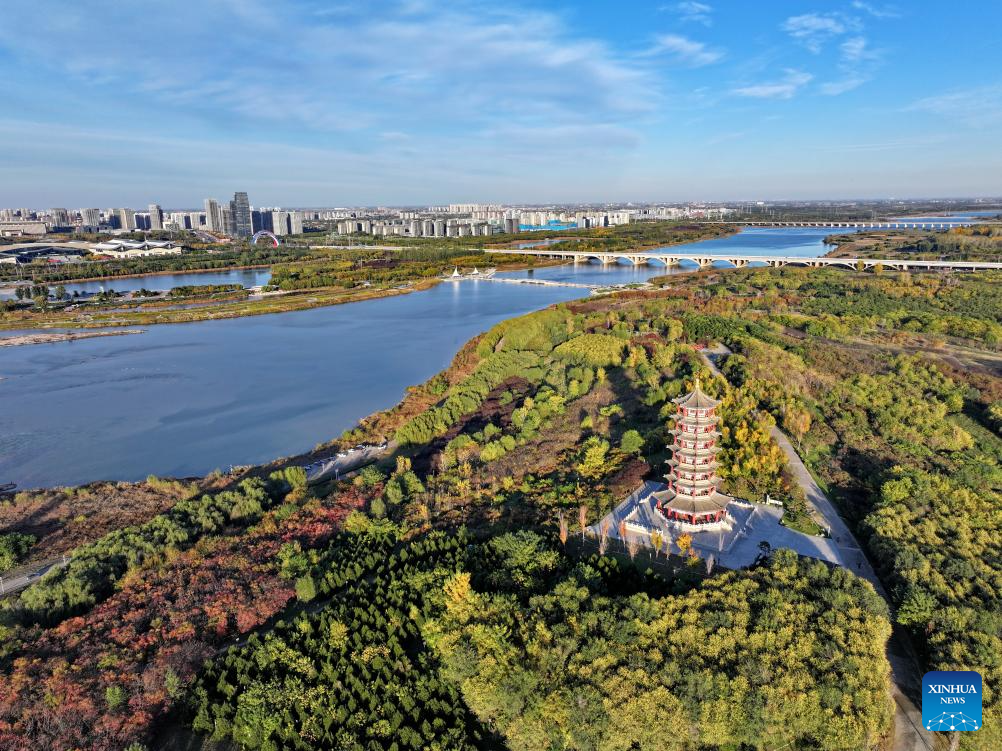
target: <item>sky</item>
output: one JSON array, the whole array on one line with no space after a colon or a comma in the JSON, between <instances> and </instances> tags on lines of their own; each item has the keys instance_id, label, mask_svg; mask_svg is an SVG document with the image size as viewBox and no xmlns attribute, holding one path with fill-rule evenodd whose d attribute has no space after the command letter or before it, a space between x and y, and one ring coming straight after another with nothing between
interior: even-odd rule
<instances>
[{"instance_id":1,"label":"sky","mask_svg":"<svg viewBox=\"0 0 1002 751\"><path fill-rule=\"evenodd\" d=\"M454 202L547 203L979 196L1002 195L1002 2L836 2L632 2L478 2L322 2L318 0L4 0L0 25L0 207L200 206L205 197L229 198L235 190L247 190L254 206L424 205Z\"/></svg>"}]
</instances>

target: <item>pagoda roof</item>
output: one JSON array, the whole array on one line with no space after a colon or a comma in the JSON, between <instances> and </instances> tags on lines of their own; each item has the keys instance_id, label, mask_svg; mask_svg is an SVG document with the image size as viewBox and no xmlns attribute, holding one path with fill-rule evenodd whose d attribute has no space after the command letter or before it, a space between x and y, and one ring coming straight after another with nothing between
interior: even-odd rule
<instances>
[{"instance_id":1,"label":"pagoda roof","mask_svg":"<svg viewBox=\"0 0 1002 751\"><path fill-rule=\"evenodd\" d=\"M695 497L680 495L670 489L653 493L652 497L657 501L662 502L666 507L676 511L689 514L704 515L712 514L725 509L732 499L731 497L718 492L707 496Z\"/></svg>"},{"instance_id":2,"label":"pagoda roof","mask_svg":"<svg viewBox=\"0 0 1002 751\"><path fill-rule=\"evenodd\" d=\"M675 399L674 402L681 407L689 409L707 409L714 408L719 405L721 401L713 399L703 392L700 386L698 377L695 381L694 389L690 393Z\"/></svg>"}]
</instances>

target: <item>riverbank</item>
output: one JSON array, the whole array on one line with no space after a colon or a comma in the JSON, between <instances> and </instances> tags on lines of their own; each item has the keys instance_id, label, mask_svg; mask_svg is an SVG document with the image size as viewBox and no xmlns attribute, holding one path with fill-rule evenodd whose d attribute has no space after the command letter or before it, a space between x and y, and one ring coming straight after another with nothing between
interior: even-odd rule
<instances>
[{"instance_id":1,"label":"riverbank","mask_svg":"<svg viewBox=\"0 0 1002 751\"><path fill-rule=\"evenodd\" d=\"M51 286L79 284L117 280L165 276L172 276L194 274L206 274L264 269L271 268L272 264L250 264L252 265L229 266L214 268L175 270L170 269L140 273L73 278L54 282L39 282ZM31 280L18 281L14 280L0 281L0 289L13 289L20 285L27 285L36 284Z\"/></svg>"},{"instance_id":2,"label":"riverbank","mask_svg":"<svg viewBox=\"0 0 1002 751\"><path fill-rule=\"evenodd\" d=\"M139 309L135 311L107 310L79 308L73 311L51 311L47 313L31 313L18 318L16 313L8 313L0 323L0 330L39 328L74 328L81 329L164 324L190 323L246 317L305 310L394 296L428 289L436 285L439 280L423 280L404 287L390 288L358 288L350 290L327 288L300 291L263 293L252 295L243 300L196 306L202 300L194 297L184 302L191 307L180 309Z\"/></svg>"},{"instance_id":3,"label":"riverbank","mask_svg":"<svg viewBox=\"0 0 1002 751\"><path fill-rule=\"evenodd\" d=\"M91 338L137 334L146 333L140 329L131 329L122 331L67 332L18 335L7 337L0 337L0 347L8 347L73 341Z\"/></svg>"},{"instance_id":4,"label":"riverbank","mask_svg":"<svg viewBox=\"0 0 1002 751\"><path fill-rule=\"evenodd\" d=\"M212 295L186 297L183 306L167 307L162 297L138 300L112 300L100 303L90 302L74 302L63 307L43 312L28 307L0 314L0 329L99 328L137 325L142 326L177 323L187 323L281 313L381 298L428 289L440 281L439 277L414 277L393 286L361 286L348 289L334 286L296 290L263 292L250 290L251 294L239 297ZM518 262L498 264L501 271L517 271L561 265L565 262L558 259L541 259L531 262L520 258ZM177 275L170 271L130 277L141 278L148 276ZM192 273L218 273L219 269L210 269ZM244 270L269 268L265 266L248 267ZM131 306L135 310L122 310Z\"/></svg>"}]
</instances>

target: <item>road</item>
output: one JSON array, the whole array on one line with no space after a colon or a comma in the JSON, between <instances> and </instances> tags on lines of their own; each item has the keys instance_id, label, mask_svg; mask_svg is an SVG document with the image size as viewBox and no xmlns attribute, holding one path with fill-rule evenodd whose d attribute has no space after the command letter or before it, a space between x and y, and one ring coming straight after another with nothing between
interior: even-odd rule
<instances>
[{"instance_id":1,"label":"road","mask_svg":"<svg viewBox=\"0 0 1002 751\"><path fill-rule=\"evenodd\" d=\"M852 532L806 467L787 436L777 427L773 427L771 434L787 457L793 475L803 489L814 519L828 528L846 567L871 583L893 614L893 605L865 553ZM915 653L907 636L896 629L887 643L887 657L891 667L891 691L895 706L895 730L893 751L931 751L941 745L934 734L921 727L921 711L903 689L909 686L916 695L921 684L921 673ZM717 366L715 360L732 352L724 344L719 344L702 351L703 357L714 374L726 379Z\"/></svg>"},{"instance_id":2,"label":"road","mask_svg":"<svg viewBox=\"0 0 1002 751\"><path fill-rule=\"evenodd\" d=\"M36 569L13 577L9 579L5 576L1 577L3 582L1 597L16 593L26 588L35 582L51 569L63 567L70 561L69 557L48 562Z\"/></svg>"}]
</instances>

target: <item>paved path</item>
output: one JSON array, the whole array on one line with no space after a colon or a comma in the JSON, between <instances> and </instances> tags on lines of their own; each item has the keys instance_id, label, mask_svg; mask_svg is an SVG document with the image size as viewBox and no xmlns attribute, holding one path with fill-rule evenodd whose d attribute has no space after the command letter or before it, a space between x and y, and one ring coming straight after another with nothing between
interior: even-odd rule
<instances>
[{"instance_id":1,"label":"paved path","mask_svg":"<svg viewBox=\"0 0 1002 751\"><path fill-rule=\"evenodd\" d=\"M26 588L34 583L52 568L59 568L66 565L70 559L66 558L65 560L59 559L49 562L34 570L8 578L4 576L3 581L1 597L16 593Z\"/></svg>"},{"instance_id":2,"label":"paved path","mask_svg":"<svg viewBox=\"0 0 1002 751\"><path fill-rule=\"evenodd\" d=\"M793 475L803 489L813 517L829 529L847 568L870 582L876 591L887 603L893 613L893 607L884 588L854 535L804 464L786 435L774 426L771 434L786 455ZM923 729L921 725L921 711L903 691L903 687L919 687L921 680L917 658L907 636L896 630L887 643L887 657L891 666L892 694L896 707L893 751L930 751L940 745L935 735ZM703 351L704 359L712 371L726 380L714 360L731 352L724 344L718 344Z\"/></svg>"},{"instance_id":3,"label":"paved path","mask_svg":"<svg viewBox=\"0 0 1002 751\"><path fill-rule=\"evenodd\" d=\"M312 485L338 478L342 474L352 471L377 460L396 449L395 441L385 445L377 446L372 445L350 451L344 456L337 456L326 459L320 460L304 467L306 471L308 483Z\"/></svg>"}]
</instances>

